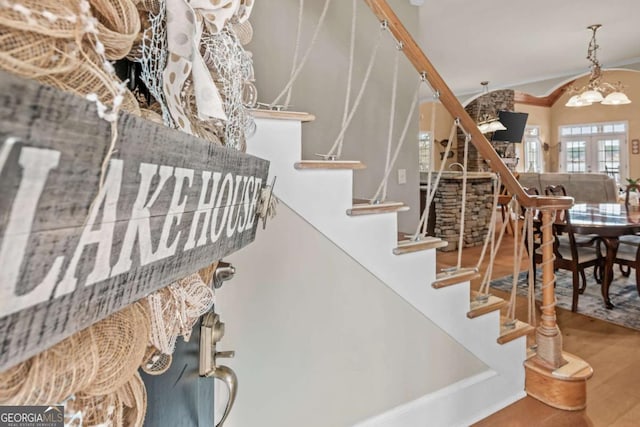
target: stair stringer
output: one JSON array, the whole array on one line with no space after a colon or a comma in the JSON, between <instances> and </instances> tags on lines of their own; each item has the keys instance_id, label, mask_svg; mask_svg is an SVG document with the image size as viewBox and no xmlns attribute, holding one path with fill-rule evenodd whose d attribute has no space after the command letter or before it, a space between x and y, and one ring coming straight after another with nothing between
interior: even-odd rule
<instances>
[{"instance_id":1,"label":"stair stringer","mask_svg":"<svg viewBox=\"0 0 640 427\"><path fill-rule=\"evenodd\" d=\"M470 308L470 286L468 282L437 290L430 287L436 276L435 249L399 255L392 254L392 249L397 246L397 216L396 212L352 217L345 214L352 205L353 170L295 170L294 163L302 159L302 127L300 121L271 119L256 119L258 131L248 142L247 153L270 160L269 183L276 176L275 195L414 307L487 365L490 369L481 383L470 382L458 393L466 398L457 404L469 405L469 398L479 405L477 414L488 415L487 408L498 409L524 396L524 372L523 363L526 358L526 342L524 337L503 345L496 343L500 330L500 319L498 311L470 320L466 315ZM415 405L411 402L398 408L398 416L433 416L433 405ZM393 422L393 409L384 419L385 425L413 425ZM451 394L443 393L436 406L441 407ZM370 425L365 422L362 426L376 425L373 418Z\"/></svg>"}]
</instances>

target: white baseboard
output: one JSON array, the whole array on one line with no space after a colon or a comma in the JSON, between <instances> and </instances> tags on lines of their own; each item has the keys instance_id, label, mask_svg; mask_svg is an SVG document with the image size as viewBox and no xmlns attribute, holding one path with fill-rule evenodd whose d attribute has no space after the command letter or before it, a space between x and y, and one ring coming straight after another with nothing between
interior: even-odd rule
<instances>
[{"instance_id":1,"label":"white baseboard","mask_svg":"<svg viewBox=\"0 0 640 427\"><path fill-rule=\"evenodd\" d=\"M353 427L437 427L468 426L486 417L523 397L527 394L518 386L514 387L509 385L509 380L501 376L493 370L488 370L481 373L457 382L420 398L392 409L384 413L358 423ZM500 400L496 400L498 394L503 396Z\"/></svg>"}]
</instances>

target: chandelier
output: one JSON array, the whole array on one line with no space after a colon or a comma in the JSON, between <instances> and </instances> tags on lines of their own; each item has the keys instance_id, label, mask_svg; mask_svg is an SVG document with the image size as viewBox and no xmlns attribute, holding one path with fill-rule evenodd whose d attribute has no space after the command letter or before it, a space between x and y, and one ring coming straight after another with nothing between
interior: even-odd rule
<instances>
[{"instance_id":1,"label":"chandelier","mask_svg":"<svg viewBox=\"0 0 640 427\"><path fill-rule=\"evenodd\" d=\"M574 93L565 105L568 107L579 107L591 105L594 103L600 103L604 105L620 105L632 103L626 95L622 91L623 86L621 82L613 84L603 81L601 66L597 58L597 50L599 47L596 41L596 32L601 27L600 23L586 27L592 31L592 37L589 44L587 58L591 62L590 69L590 76L588 84L582 87L578 88L572 85L568 90L570 93Z\"/></svg>"},{"instance_id":2,"label":"chandelier","mask_svg":"<svg viewBox=\"0 0 640 427\"><path fill-rule=\"evenodd\" d=\"M494 111L492 116L488 111L489 106L486 105L486 95L488 95L488 81L482 81L481 84L483 87L483 94L479 100L478 104L477 125L482 134L493 132L500 130L506 130L506 128L499 120Z\"/></svg>"}]
</instances>

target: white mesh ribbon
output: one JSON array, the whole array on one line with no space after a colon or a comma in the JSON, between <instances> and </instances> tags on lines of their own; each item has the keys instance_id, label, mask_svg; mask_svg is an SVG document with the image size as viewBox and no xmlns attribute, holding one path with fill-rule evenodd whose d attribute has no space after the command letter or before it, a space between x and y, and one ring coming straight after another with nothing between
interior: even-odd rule
<instances>
[{"instance_id":1,"label":"white mesh ribbon","mask_svg":"<svg viewBox=\"0 0 640 427\"><path fill-rule=\"evenodd\" d=\"M192 274L146 297L150 314L151 325L150 336L150 343L163 354L173 354L177 337L181 335L188 341L192 329L198 318L211 309L214 302L214 291L203 282L199 274Z\"/></svg>"},{"instance_id":2,"label":"white mesh ribbon","mask_svg":"<svg viewBox=\"0 0 640 427\"><path fill-rule=\"evenodd\" d=\"M193 83L198 120L220 119L226 121L227 117L220 94L200 53L200 44L204 25L210 34L217 34L234 15L239 22L247 21L253 6L253 0L167 0L167 38L169 57L163 74L164 90L170 112L178 127L188 133L193 133L182 103L181 91L190 75Z\"/></svg>"}]
</instances>

